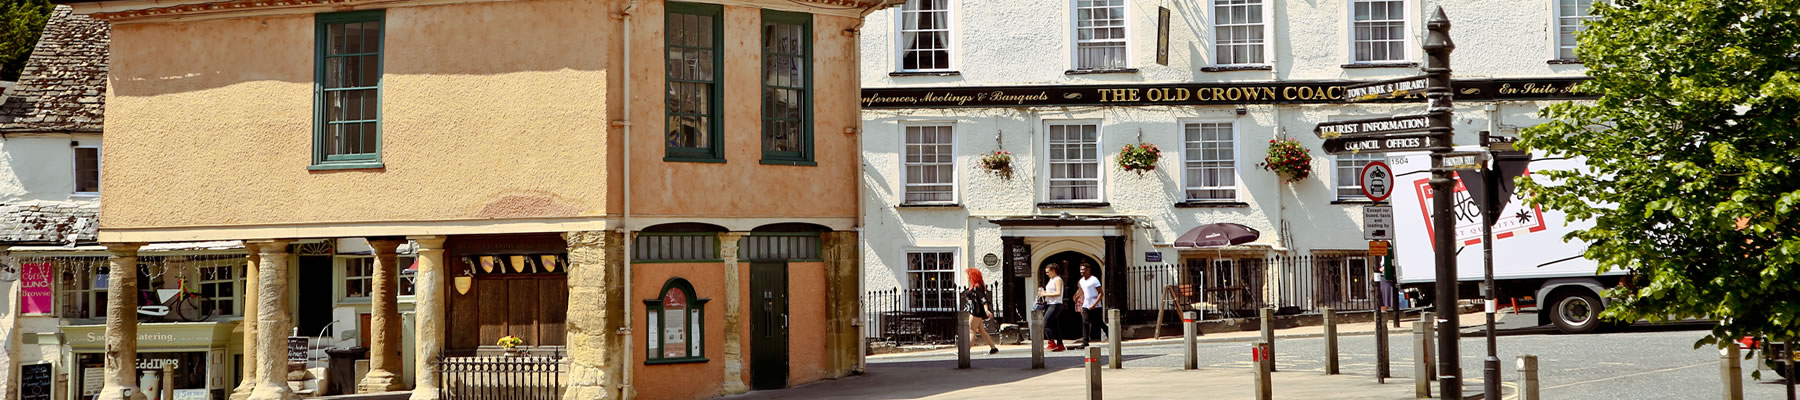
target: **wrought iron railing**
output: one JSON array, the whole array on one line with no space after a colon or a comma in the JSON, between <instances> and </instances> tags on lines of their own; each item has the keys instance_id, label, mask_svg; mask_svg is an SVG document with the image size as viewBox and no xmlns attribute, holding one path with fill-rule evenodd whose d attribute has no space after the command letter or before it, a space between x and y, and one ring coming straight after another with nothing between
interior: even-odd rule
<instances>
[{"instance_id":1,"label":"wrought iron railing","mask_svg":"<svg viewBox=\"0 0 1800 400\"><path fill-rule=\"evenodd\" d=\"M897 288L864 292L862 300L865 324L864 333L870 343L883 342L895 345L936 344L955 342L957 323L956 318L963 304L960 295L965 288L959 287L945 288L909 289ZM1001 307L994 289L998 283L990 283L987 287L994 311L999 311Z\"/></svg>"},{"instance_id":2,"label":"wrought iron railing","mask_svg":"<svg viewBox=\"0 0 1800 400\"><path fill-rule=\"evenodd\" d=\"M538 347L529 349L522 349L510 355L497 348L485 348L474 351L447 352L439 356L440 399L446 400L561 400L568 380L567 356L562 347Z\"/></svg>"}]
</instances>

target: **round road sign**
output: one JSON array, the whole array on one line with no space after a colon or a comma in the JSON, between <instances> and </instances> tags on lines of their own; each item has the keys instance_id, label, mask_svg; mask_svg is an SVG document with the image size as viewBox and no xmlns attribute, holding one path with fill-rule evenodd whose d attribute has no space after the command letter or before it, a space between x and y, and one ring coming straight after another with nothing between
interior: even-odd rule
<instances>
[{"instance_id":1,"label":"round road sign","mask_svg":"<svg viewBox=\"0 0 1800 400\"><path fill-rule=\"evenodd\" d=\"M1392 170L1388 165L1381 161L1374 161L1365 166L1361 171L1358 181L1362 187L1362 191L1370 200L1378 202L1387 199L1392 193L1394 185Z\"/></svg>"}]
</instances>

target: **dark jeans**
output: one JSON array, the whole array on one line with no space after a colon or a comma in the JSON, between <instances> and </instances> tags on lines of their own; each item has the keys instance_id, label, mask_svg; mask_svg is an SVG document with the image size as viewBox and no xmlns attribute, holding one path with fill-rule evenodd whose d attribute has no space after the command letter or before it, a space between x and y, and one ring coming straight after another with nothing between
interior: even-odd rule
<instances>
[{"instance_id":1,"label":"dark jeans","mask_svg":"<svg viewBox=\"0 0 1800 400\"><path fill-rule=\"evenodd\" d=\"M1104 314L1106 309L1097 307L1090 309L1086 309L1082 311L1083 327L1083 344L1088 343L1102 336L1101 333L1105 326Z\"/></svg>"},{"instance_id":2,"label":"dark jeans","mask_svg":"<svg viewBox=\"0 0 1800 400\"><path fill-rule=\"evenodd\" d=\"M1059 302L1054 304L1048 304L1044 318L1042 323L1045 328L1045 336L1050 342L1059 346L1063 345L1062 335L1058 327L1063 318L1065 306Z\"/></svg>"}]
</instances>

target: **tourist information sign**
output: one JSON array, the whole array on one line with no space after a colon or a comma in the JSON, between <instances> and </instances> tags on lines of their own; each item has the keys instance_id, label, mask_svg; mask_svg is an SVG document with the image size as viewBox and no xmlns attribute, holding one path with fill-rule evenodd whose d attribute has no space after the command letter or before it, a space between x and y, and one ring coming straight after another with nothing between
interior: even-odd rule
<instances>
[{"instance_id":1,"label":"tourist information sign","mask_svg":"<svg viewBox=\"0 0 1800 400\"><path fill-rule=\"evenodd\" d=\"M1424 93L1428 83L1428 75L1418 76L1345 86L1342 97L1343 101L1353 102L1397 98Z\"/></svg>"},{"instance_id":2,"label":"tourist information sign","mask_svg":"<svg viewBox=\"0 0 1800 400\"><path fill-rule=\"evenodd\" d=\"M1373 137L1341 137L1325 139L1323 148L1326 153L1333 154L1356 153L1378 153L1420 151L1427 151L1440 145L1440 140L1431 134L1425 133Z\"/></svg>"},{"instance_id":3,"label":"tourist information sign","mask_svg":"<svg viewBox=\"0 0 1800 400\"><path fill-rule=\"evenodd\" d=\"M1326 139L1338 137L1369 137L1390 134L1427 131L1430 127L1431 120L1433 114L1422 114L1327 122L1315 125L1315 133L1318 137Z\"/></svg>"}]
</instances>

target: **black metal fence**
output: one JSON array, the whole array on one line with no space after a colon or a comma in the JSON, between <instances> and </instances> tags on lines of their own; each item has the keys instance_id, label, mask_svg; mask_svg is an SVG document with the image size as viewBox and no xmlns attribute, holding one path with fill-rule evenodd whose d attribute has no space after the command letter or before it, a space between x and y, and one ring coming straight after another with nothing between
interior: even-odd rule
<instances>
[{"instance_id":1,"label":"black metal fence","mask_svg":"<svg viewBox=\"0 0 1800 400\"><path fill-rule=\"evenodd\" d=\"M884 342L894 345L937 344L955 342L957 323L955 318L962 307L961 294L966 287L906 289L897 288L882 290L866 291L862 297L865 336L870 343ZM995 282L986 286L993 309L997 312L1001 309Z\"/></svg>"},{"instance_id":2,"label":"black metal fence","mask_svg":"<svg viewBox=\"0 0 1800 400\"><path fill-rule=\"evenodd\" d=\"M1368 257L1322 255L1255 258L1228 257L1184 259L1182 263L1129 266L1130 293L1129 310L1202 311L1207 318L1253 317L1260 308L1273 307L1283 314L1316 313L1327 307L1337 310L1369 310L1376 306L1374 266Z\"/></svg>"},{"instance_id":3,"label":"black metal fence","mask_svg":"<svg viewBox=\"0 0 1800 400\"><path fill-rule=\"evenodd\" d=\"M476 351L446 352L439 356L439 395L444 400L560 400L566 388L567 376L567 357L562 347L540 347L520 350L513 354L506 354L502 349L485 347Z\"/></svg>"}]
</instances>

